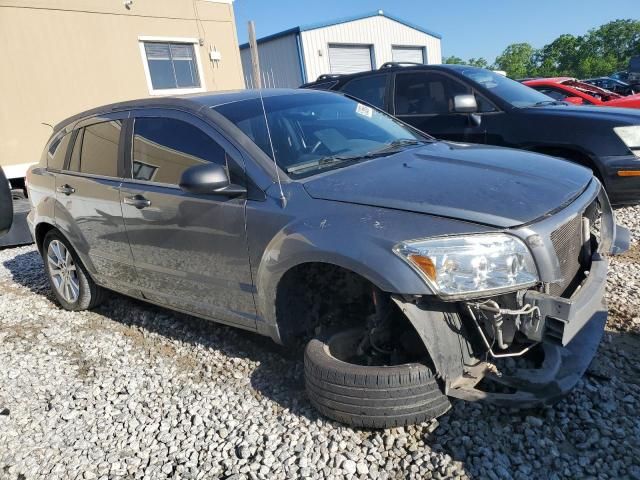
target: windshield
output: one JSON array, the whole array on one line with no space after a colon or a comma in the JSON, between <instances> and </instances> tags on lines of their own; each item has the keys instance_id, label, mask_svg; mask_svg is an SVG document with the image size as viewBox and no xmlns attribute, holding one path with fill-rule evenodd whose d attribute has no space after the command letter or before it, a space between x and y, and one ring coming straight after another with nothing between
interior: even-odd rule
<instances>
[{"instance_id":1,"label":"windshield","mask_svg":"<svg viewBox=\"0 0 640 480\"><path fill-rule=\"evenodd\" d=\"M466 77L492 92L496 96L516 107L520 108L555 102L553 99L527 86L496 73L485 69L475 68L470 67L460 71Z\"/></svg>"},{"instance_id":2,"label":"windshield","mask_svg":"<svg viewBox=\"0 0 640 480\"><path fill-rule=\"evenodd\" d=\"M387 115L365 105L338 94L322 92L308 92L297 94L270 95L263 98L270 132L267 131L260 99L256 98L211 107L232 122L241 130L268 156L273 157L268 135L270 133L277 164L291 175L306 175L316 173L320 170L363 159L386 155L430 141L429 137L420 134Z\"/></svg>"}]
</instances>

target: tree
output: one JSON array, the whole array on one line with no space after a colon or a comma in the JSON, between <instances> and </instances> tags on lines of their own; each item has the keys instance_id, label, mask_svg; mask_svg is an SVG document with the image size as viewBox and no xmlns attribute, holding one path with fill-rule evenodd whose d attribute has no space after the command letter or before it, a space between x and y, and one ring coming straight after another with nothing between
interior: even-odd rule
<instances>
[{"instance_id":1,"label":"tree","mask_svg":"<svg viewBox=\"0 0 640 480\"><path fill-rule=\"evenodd\" d=\"M533 57L535 52L534 48L529 43L516 43L508 46L501 55L496 58L495 64L498 69L506 71L508 76L514 78L524 78L535 74L534 61Z\"/></svg>"},{"instance_id":2,"label":"tree","mask_svg":"<svg viewBox=\"0 0 640 480\"><path fill-rule=\"evenodd\" d=\"M484 68L490 68L488 62L485 58L481 57L477 58L470 58L467 64L475 67Z\"/></svg>"},{"instance_id":3,"label":"tree","mask_svg":"<svg viewBox=\"0 0 640 480\"><path fill-rule=\"evenodd\" d=\"M455 56L448 56L450 57L445 57L443 60L443 64L465 64L464 60L462 58Z\"/></svg>"},{"instance_id":4,"label":"tree","mask_svg":"<svg viewBox=\"0 0 640 480\"><path fill-rule=\"evenodd\" d=\"M564 76L571 76L575 74L579 60L579 52L582 41L582 37L576 37L569 34L564 34L535 52L534 57L534 62L536 66L536 75L545 77Z\"/></svg>"}]
</instances>

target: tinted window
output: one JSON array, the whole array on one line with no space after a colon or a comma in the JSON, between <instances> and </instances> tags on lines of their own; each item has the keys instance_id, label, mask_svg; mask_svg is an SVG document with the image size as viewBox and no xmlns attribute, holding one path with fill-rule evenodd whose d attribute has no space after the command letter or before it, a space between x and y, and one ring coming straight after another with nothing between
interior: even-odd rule
<instances>
[{"instance_id":1,"label":"tinted window","mask_svg":"<svg viewBox=\"0 0 640 480\"><path fill-rule=\"evenodd\" d=\"M501 75L485 69L470 67L456 70L476 84L488 90L493 94L505 101L516 107L529 107L534 105L548 102L549 98L543 94L527 86Z\"/></svg>"},{"instance_id":2,"label":"tinted window","mask_svg":"<svg viewBox=\"0 0 640 480\"><path fill-rule=\"evenodd\" d=\"M68 170L78 172L80 171L80 159L84 129L78 129L77 134L71 155Z\"/></svg>"},{"instance_id":3,"label":"tinted window","mask_svg":"<svg viewBox=\"0 0 640 480\"><path fill-rule=\"evenodd\" d=\"M181 175L184 170L192 166L209 162L213 162L226 166L226 157L224 149L203 131L196 127L183 121L167 118L136 118L134 125L134 133L131 177L135 179L168 184L178 184Z\"/></svg>"},{"instance_id":4,"label":"tinted window","mask_svg":"<svg viewBox=\"0 0 640 480\"><path fill-rule=\"evenodd\" d=\"M536 90L556 100L560 101L564 101L569 95L562 91L558 90L548 87L536 87Z\"/></svg>"},{"instance_id":5,"label":"tinted window","mask_svg":"<svg viewBox=\"0 0 640 480\"><path fill-rule=\"evenodd\" d=\"M398 74L396 78L395 111L396 115L417 114L445 114L453 112L453 97L462 94L470 94L472 90L463 84L447 76L435 73L417 72L416 73Z\"/></svg>"},{"instance_id":6,"label":"tinted window","mask_svg":"<svg viewBox=\"0 0 640 480\"><path fill-rule=\"evenodd\" d=\"M55 169L59 170L63 168L64 163L71 135L67 134L63 136L54 140L50 145L47 154L47 167L50 169Z\"/></svg>"},{"instance_id":7,"label":"tinted window","mask_svg":"<svg viewBox=\"0 0 640 480\"><path fill-rule=\"evenodd\" d=\"M376 76L371 76L359 78L349 81L341 90L345 93L349 94L379 108L384 108L384 103L386 87L387 77L386 75L374 75Z\"/></svg>"},{"instance_id":8,"label":"tinted window","mask_svg":"<svg viewBox=\"0 0 640 480\"><path fill-rule=\"evenodd\" d=\"M83 173L113 177L117 177L118 149L121 127L121 121L112 121L92 125L85 127L81 145L80 171Z\"/></svg>"}]
</instances>

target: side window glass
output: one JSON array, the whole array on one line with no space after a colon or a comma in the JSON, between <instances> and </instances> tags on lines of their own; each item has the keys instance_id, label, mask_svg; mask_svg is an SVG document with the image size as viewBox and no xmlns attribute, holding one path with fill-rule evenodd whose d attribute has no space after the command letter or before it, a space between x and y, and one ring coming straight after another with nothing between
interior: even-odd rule
<instances>
[{"instance_id":1,"label":"side window glass","mask_svg":"<svg viewBox=\"0 0 640 480\"><path fill-rule=\"evenodd\" d=\"M396 85L394 102L396 115L437 114L447 114L453 112L453 97L460 94L470 94L472 90L463 84L445 75L426 72L417 72L413 73L401 73L396 76Z\"/></svg>"},{"instance_id":2,"label":"side window glass","mask_svg":"<svg viewBox=\"0 0 640 480\"><path fill-rule=\"evenodd\" d=\"M387 77L386 75L375 75L366 77L358 78L348 82L341 90L346 93L377 107L383 110L384 106Z\"/></svg>"},{"instance_id":3,"label":"side window glass","mask_svg":"<svg viewBox=\"0 0 640 480\"><path fill-rule=\"evenodd\" d=\"M560 101L564 101L566 97L567 99L567 94L559 90L553 89L554 88L542 87L544 88L540 88L537 90L555 100Z\"/></svg>"},{"instance_id":4,"label":"side window glass","mask_svg":"<svg viewBox=\"0 0 640 480\"><path fill-rule=\"evenodd\" d=\"M202 130L184 121L168 118L145 117L135 119L134 129L131 179L150 181L167 184L178 184L181 175L184 170L192 166L212 162L227 167L226 156L224 149Z\"/></svg>"},{"instance_id":5,"label":"side window glass","mask_svg":"<svg viewBox=\"0 0 640 480\"><path fill-rule=\"evenodd\" d=\"M475 96L478 107L478 113L487 113L499 111L491 102L481 95L475 92Z\"/></svg>"},{"instance_id":6,"label":"side window glass","mask_svg":"<svg viewBox=\"0 0 640 480\"><path fill-rule=\"evenodd\" d=\"M63 168L66 155L68 148L71 135L67 134L60 138L56 139L51 143L47 152L47 169L61 170Z\"/></svg>"},{"instance_id":7,"label":"side window glass","mask_svg":"<svg viewBox=\"0 0 640 480\"><path fill-rule=\"evenodd\" d=\"M112 177L117 177L118 153L118 149L121 127L121 121L110 121L91 125L84 128L84 132L82 140L80 164L80 172L90 174Z\"/></svg>"},{"instance_id":8,"label":"side window glass","mask_svg":"<svg viewBox=\"0 0 640 480\"><path fill-rule=\"evenodd\" d=\"M80 159L84 130L83 128L78 130L78 134L77 134L71 155L70 162L68 170L76 172L80 172Z\"/></svg>"}]
</instances>

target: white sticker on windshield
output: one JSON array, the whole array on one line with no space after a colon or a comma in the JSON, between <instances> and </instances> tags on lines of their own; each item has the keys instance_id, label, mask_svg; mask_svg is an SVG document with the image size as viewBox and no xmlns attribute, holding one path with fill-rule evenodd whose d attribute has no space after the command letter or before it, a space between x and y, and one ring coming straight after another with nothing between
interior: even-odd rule
<instances>
[{"instance_id":1,"label":"white sticker on windshield","mask_svg":"<svg viewBox=\"0 0 640 480\"><path fill-rule=\"evenodd\" d=\"M356 113L371 118L373 114L373 110L372 108L362 104L358 103L356 109Z\"/></svg>"}]
</instances>

